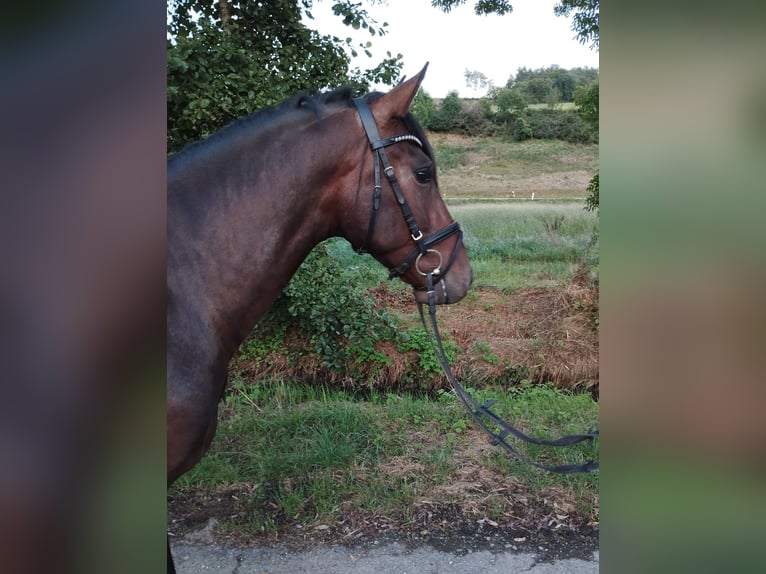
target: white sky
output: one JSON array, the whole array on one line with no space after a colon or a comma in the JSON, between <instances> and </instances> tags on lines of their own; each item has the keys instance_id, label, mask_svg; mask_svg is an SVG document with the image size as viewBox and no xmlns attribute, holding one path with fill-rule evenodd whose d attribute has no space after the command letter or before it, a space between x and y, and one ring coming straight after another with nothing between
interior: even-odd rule
<instances>
[{"instance_id":1,"label":"white sky","mask_svg":"<svg viewBox=\"0 0 766 574\"><path fill-rule=\"evenodd\" d=\"M446 14L431 5L430 0L390 0L380 5L362 4L368 13L380 24L388 22L388 34L372 37L367 30L355 30L342 24L342 19L331 12L331 0L319 0L312 8L313 20L307 20L306 24L319 32L344 38L353 37L355 47L360 42L372 41L372 60L359 50L360 54L350 65L366 69L378 63L389 50L394 55L401 52L404 61L403 74L410 77L417 73L426 62L430 62L423 87L432 97L443 97L451 90L457 90L462 97L484 96L484 91L474 92L465 85L464 69L481 71L497 86L503 86L519 67L534 69L555 64L566 69L576 67L599 67L598 52L578 43L571 28L571 18L558 17L552 12L557 0L514 0L512 13L504 15L476 16L473 11L475 0L470 0Z\"/></svg>"}]
</instances>

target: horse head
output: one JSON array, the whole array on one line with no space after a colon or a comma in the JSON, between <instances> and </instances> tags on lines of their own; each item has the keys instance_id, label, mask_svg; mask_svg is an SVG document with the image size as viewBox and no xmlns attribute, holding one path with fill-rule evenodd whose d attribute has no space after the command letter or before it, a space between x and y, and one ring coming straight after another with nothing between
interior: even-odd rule
<instances>
[{"instance_id":1,"label":"horse head","mask_svg":"<svg viewBox=\"0 0 766 574\"><path fill-rule=\"evenodd\" d=\"M465 296L472 282L472 272L462 240L462 231L450 214L440 193L434 154L424 132L409 110L426 72L427 64L417 76L400 84L386 94L374 94L354 99L356 131L364 153L358 178L359 186L347 200L345 212L350 214L343 233L359 252L368 252L390 270L390 277L399 277L413 287L416 301L426 303L430 298L437 304L455 303Z\"/></svg>"}]
</instances>

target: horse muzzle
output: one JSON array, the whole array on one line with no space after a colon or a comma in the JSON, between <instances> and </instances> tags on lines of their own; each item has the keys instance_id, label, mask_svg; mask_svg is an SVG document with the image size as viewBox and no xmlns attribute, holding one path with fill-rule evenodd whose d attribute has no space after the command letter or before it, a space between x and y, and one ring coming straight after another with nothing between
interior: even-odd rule
<instances>
[{"instance_id":1,"label":"horse muzzle","mask_svg":"<svg viewBox=\"0 0 766 574\"><path fill-rule=\"evenodd\" d=\"M466 276L461 281L460 274L451 273L449 277L445 276L441 278L435 276L432 281L432 293L434 304L449 304L456 303L464 298L468 292L473 280L472 271L470 267L468 267ZM429 291L428 287L419 287L413 289L414 297L416 302L425 304L429 304Z\"/></svg>"}]
</instances>

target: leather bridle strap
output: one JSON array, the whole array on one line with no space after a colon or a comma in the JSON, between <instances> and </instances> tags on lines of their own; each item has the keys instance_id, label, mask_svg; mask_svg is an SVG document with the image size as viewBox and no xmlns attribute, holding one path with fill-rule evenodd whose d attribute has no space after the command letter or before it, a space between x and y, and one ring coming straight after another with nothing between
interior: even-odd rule
<instances>
[{"instance_id":1,"label":"leather bridle strap","mask_svg":"<svg viewBox=\"0 0 766 574\"><path fill-rule=\"evenodd\" d=\"M366 253L374 233L377 214L379 210L382 192L381 179L381 164L390 184L416 246L400 264L390 269L389 279L400 276L414 263L421 276L427 274L419 268L420 258L430 252L439 255L439 265L430 272L442 280L455 261L462 244L462 230L457 222L453 222L428 237L424 237L402 192L395 174L385 151L387 146L406 141L411 141L422 148L424 144L413 134L403 134L381 139L373 115L365 99L360 97L353 100L358 112L373 154L374 172L374 185L371 215L365 240L356 252ZM441 267L441 254L430 248L454 234L458 234L458 239L446 266Z\"/></svg>"},{"instance_id":2,"label":"leather bridle strap","mask_svg":"<svg viewBox=\"0 0 766 574\"><path fill-rule=\"evenodd\" d=\"M462 244L462 232L460 226L457 222L453 222L427 238L424 242L426 249L442 241L453 234L458 233L458 239L446 266L438 273L439 278L443 278L454 262ZM401 276L417 259L421 252L417 247L410 252L400 264L390 270L389 275L389 279Z\"/></svg>"},{"instance_id":3,"label":"leather bridle strap","mask_svg":"<svg viewBox=\"0 0 766 574\"><path fill-rule=\"evenodd\" d=\"M420 253L425 253L427 249L422 233L402 192L396 177L395 172L388 159L385 149L388 145L405 141L414 141L422 148L422 144L415 136L408 134L400 135L382 139L378 131L373 114L364 98L359 97L353 99L373 153L373 160L375 172L375 184L373 196L373 206L371 218L365 243L359 248L359 252L364 253L374 231L375 219L379 208L381 190L380 165L382 164L384 172L392 188L412 238L415 242Z\"/></svg>"}]
</instances>

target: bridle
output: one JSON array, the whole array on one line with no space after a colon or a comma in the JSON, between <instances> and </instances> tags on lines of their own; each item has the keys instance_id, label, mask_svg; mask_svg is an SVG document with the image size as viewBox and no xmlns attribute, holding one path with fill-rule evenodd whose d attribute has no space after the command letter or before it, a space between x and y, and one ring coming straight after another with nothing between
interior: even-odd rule
<instances>
[{"instance_id":1,"label":"bridle","mask_svg":"<svg viewBox=\"0 0 766 574\"><path fill-rule=\"evenodd\" d=\"M460 384L451 372L446 356L436 320L436 301L434 289L434 280L441 284L445 292L444 278L454 262L463 241L463 233L458 223L454 221L428 237L424 237L402 192L385 150L387 146L407 141L412 142L423 148L422 142L413 134L402 134L382 139L379 134L372 112L364 98L354 98L353 102L357 109L368 139L373 154L374 176L373 203L366 238L356 252L365 253L373 235L382 192L381 179L381 164L400 207L415 247L400 264L390 269L389 278L401 276L414 264L417 271L425 278L431 327L438 350L437 357L446 376L470 416L492 439L492 443L501 446L516 458L543 470L565 474L594 471L600 467L597 461L589 461L579 464L545 465L534 462L506 441L507 437L514 437L523 441L545 446L560 447L569 446L580 442L597 440L599 436L598 429L579 435L571 435L552 440L531 437L505 421L491 410L492 402L478 403ZM456 244L446 266L442 269L442 254L431 247L454 234L459 235ZM421 258L428 253L435 253L438 257L438 265L429 271L422 270L420 266ZM423 327L427 331L426 321L422 303L417 303Z\"/></svg>"},{"instance_id":2,"label":"bridle","mask_svg":"<svg viewBox=\"0 0 766 574\"><path fill-rule=\"evenodd\" d=\"M445 289L443 282L446 275L456 259L463 242L463 234L459 224L454 221L426 238L416 220L401 190L394 169L389 161L385 148L391 145L403 142L411 142L423 148L423 143L413 134L402 134L386 138L381 138L373 115L365 99L360 97L352 99L358 112L373 155L374 175L373 200L366 238L357 251L359 253L368 253L367 248L374 234L377 214L379 210L382 192L381 177L381 166L389 182L410 232L411 238L415 245L414 249L397 265L389 269L389 279L403 275L413 264L418 272L426 278L427 289L431 289L434 278ZM442 268L443 260L441 253L432 247L454 234L458 234L458 239L446 265ZM438 264L431 270L421 270L421 260L423 256L430 253L438 256Z\"/></svg>"}]
</instances>

